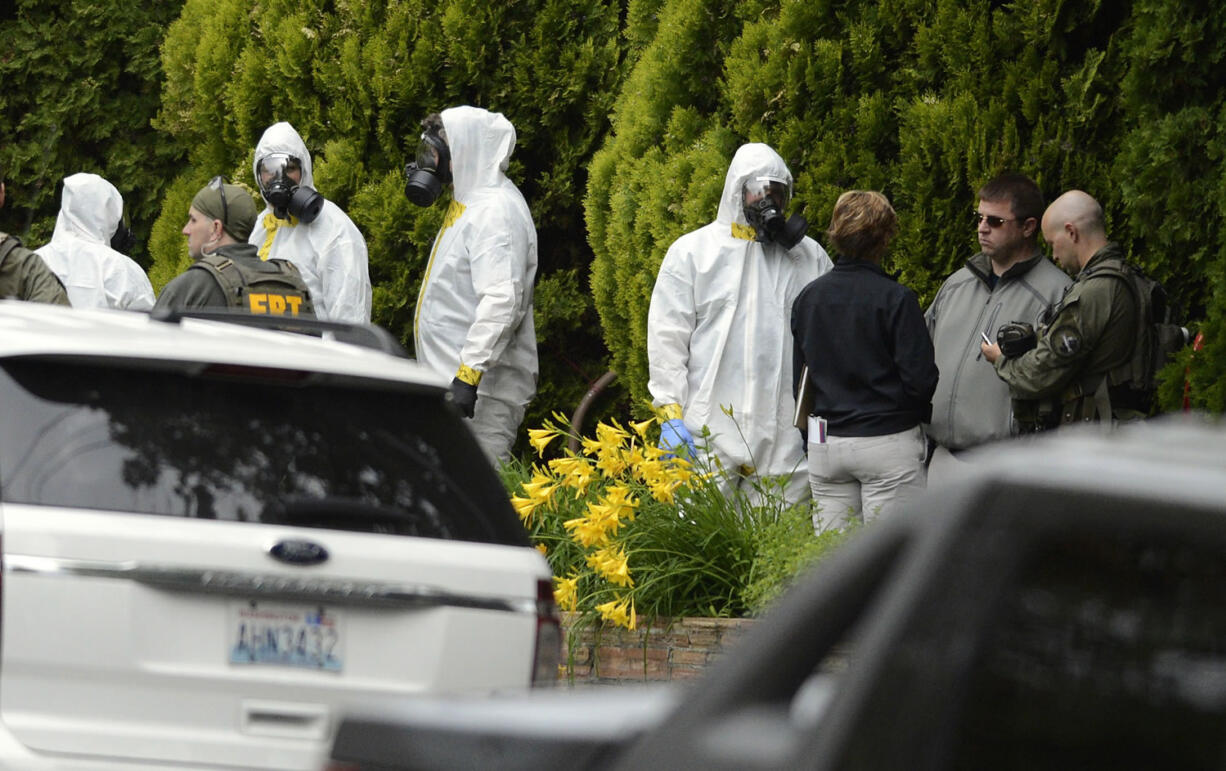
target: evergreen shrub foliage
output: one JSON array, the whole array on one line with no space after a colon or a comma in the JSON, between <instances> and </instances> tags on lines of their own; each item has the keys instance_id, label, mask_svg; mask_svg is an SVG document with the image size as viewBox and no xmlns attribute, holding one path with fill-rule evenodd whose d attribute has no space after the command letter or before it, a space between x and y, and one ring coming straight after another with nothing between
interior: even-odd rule
<instances>
[{"instance_id":1,"label":"evergreen shrub foliage","mask_svg":"<svg viewBox=\"0 0 1226 771\"><path fill-rule=\"evenodd\" d=\"M124 197L126 213L137 240L132 257L146 266L150 259L144 245L151 224L183 155L182 148L148 123L158 108L163 77L157 49L166 26L179 14L177 4L150 0L57 2L46 0L18 0L0 5L0 163L8 192L4 208L0 210L0 230L21 236L28 247L37 248L50 240L60 203L61 179L76 172L96 172L111 181Z\"/></svg>"}]
</instances>

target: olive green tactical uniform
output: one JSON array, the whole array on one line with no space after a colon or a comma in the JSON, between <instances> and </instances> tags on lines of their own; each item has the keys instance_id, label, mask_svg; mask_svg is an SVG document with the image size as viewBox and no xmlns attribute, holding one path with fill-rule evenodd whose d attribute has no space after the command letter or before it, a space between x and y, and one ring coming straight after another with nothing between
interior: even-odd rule
<instances>
[{"instance_id":1,"label":"olive green tactical uniform","mask_svg":"<svg viewBox=\"0 0 1226 771\"><path fill-rule=\"evenodd\" d=\"M287 261L278 259L263 261L258 256L256 246L245 243L220 246L216 251L203 257L166 285L158 297L155 307L177 309L215 307L240 308L254 314L315 318L310 292L295 266Z\"/></svg>"},{"instance_id":2,"label":"olive green tactical uniform","mask_svg":"<svg viewBox=\"0 0 1226 771\"><path fill-rule=\"evenodd\" d=\"M1131 361L1136 342L1137 312L1136 301L1125 282L1106 275L1095 275L1098 270L1112 264L1122 270L1123 256L1117 244L1108 243L1089 260L1059 303L1052 308L1049 322L1040 329L1036 348L1017 358L999 358L995 364L997 374L1007 384L1014 399L1046 403L1053 412L1052 423L1064 424L1110 418L1105 381L1108 372Z\"/></svg>"},{"instance_id":3,"label":"olive green tactical uniform","mask_svg":"<svg viewBox=\"0 0 1226 771\"><path fill-rule=\"evenodd\" d=\"M59 280L38 255L22 246L18 238L0 232L0 298L15 298L21 300L66 305L70 305L65 289Z\"/></svg>"}]
</instances>

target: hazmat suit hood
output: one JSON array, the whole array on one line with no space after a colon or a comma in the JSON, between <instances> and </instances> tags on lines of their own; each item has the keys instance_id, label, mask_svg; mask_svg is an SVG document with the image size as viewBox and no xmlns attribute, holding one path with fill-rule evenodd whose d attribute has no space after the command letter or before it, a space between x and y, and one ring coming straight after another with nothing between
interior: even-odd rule
<instances>
[{"instance_id":1,"label":"hazmat suit hood","mask_svg":"<svg viewBox=\"0 0 1226 771\"><path fill-rule=\"evenodd\" d=\"M735 154L727 172L716 221L728 227L735 225L749 227L744 213L743 198L743 187L746 181L756 177L764 177L784 182L792 190L793 178L786 164L776 151L766 144L758 143L750 143L741 146Z\"/></svg>"},{"instance_id":2,"label":"hazmat suit hood","mask_svg":"<svg viewBox=\"0 0 1226 771\"><path fill-rule=\"evenodd\" d=\"M63 284L71 305L75 307L114 308L133 310L150 310L154 303L152 287L143 269L127 256L111 248L110 241L122 220L123 200L118 190L106 179L92 173L77 173L64 179L61 206L51 240L36 252Z\"/></svg>"},{"instance_id":3,"label":"hazmat suit hood","mask_svg":"<svg viewBox=\"0 0 1226 771\"><path fill-rule=\"evenodd\" d=\"M452 174L455 198L463 203L476 189L500 186L516 143L516 132L510 121L501 114L470 106L462 106L443 110L441 116L452 161Z\"/></svg>"},{"instance_id":4,"label":"hazmat suit hood","mask_svg":"<svg viewBox=\"0 0 1226 771\"><path fill-rule=\"evenodd\" d=\"M111 238L121 222L123 209L123 200L118 190L107 180L95 174L87 173L78 173L65 178L59 213L53 235L53 240L71 236L91 243L109 246Z\"/></svg>"},{"instance_id":5,"label":"hazmat suit hood","mask_svg":"<svg viewBox=\"0 0 1226 771\"><path fill-rule=\"evenodd\" d=\"M261 259L285 259L295 264L310 291L316 315L325 320L369 324L371 316L372 291L369 276L367 247L363 235L344 211L334 202L323 198L319 213L310 223L291 216L289 221L278 219L262 188L260 192L267 205L258 217L247 242L256 246ZM312 159L301 136L288 122L279 122L266 129L257 144L252 166L253 178L259 190L258 168L260 161L273 154L280 153L296 156L301 164L300 186L315 189Z\"/></svg>"},{"instance_id":6,"label":"hazmat suit hood","mask_svg":"<svg viewBox=\"0 0 1226 771\"><path fill-rule=\"evenodd\" d=\"M311 156L302 138L289 122L279 122L266 129L257 145L252 167L253 177L256 182L256 188L260 189L258 170L259 162L270 155L281 153L297 157L302 163L302 177L298 184L308 187L315 188L313 177Z\"/></svg>"}]
</instances>

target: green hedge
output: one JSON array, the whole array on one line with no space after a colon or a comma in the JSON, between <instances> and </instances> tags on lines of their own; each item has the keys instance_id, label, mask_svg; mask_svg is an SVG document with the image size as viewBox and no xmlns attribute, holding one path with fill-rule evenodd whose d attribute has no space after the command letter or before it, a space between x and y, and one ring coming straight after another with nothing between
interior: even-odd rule
<instances>
[{"instance_id":1,"label":"green hedge","mask_svg":"<svg viewBox=\"0 0 1226 771\"><path fill-rule=\"evenodd\" d=\"M159 107L162 76L158 48L167 25L178 16L178 4L143 0L81 0L69 3L46 0L17 0L0 10L0 162L9 191L4 209L0 209L0 230L20 235L34 249L50 240L59 206L58 192L61 179L76 172L97 172L110 180L122 194L137 244L132 257L146 266L150 263L145 241L172 178L184 155L182 148L148 124Z\"/></svg>"}]
</instances>

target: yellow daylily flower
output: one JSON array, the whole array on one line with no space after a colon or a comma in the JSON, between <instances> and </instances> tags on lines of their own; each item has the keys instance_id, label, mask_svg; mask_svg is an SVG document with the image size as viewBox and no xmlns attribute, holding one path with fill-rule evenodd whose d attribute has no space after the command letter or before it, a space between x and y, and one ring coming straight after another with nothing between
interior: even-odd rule
<instances>
[{"instance_id":1,"label":"yellow daylily flower","mask_svg":"<svg viewBox=\"0 0 1226 771\"><path fill-rule=\"evenodd\" d=\"M650 418L639 423L632 422L630 424L633 430L646 442L646 433L649 428L657 422L655 418Z\"/></svg>"},{"instance_id":2,"label":"yellow daylily flower","mask_svg":"<svg viewBox=\"0 0 1226 771\"><path fill-rule=\"evenodd\" d=\"M537 473L530 482L521 483L521 488L528 498L541 504L550 503L552 495L558 484L556 480L548 475Z\"/></svg>"},{"instance_id":3,"label":"yellow daylily flower","mask_svg":"<svg viewBox=\"0 0 1226 771\"><path fill-rule=\"evenodd\" d=\"M572 533L572 537L582 546L586 548L607 543L608 539L608 530L604 522L586 516L568 520L563 523L564 528Z\"/></svg>"},{"instance_id":4,"label":"yellow daylily flower","mask_svg":"<svg viewBox=\"0 0 1226 771\"><path fill-rule=\"evenodd\" d=\"M625 441L630 438L629 433L614 421L611 424L601 423L597 425L596 433L599 444L610 449L619 449Z\"/></svg>"},{"instance_id":5,"label":"yellow daylily flower","mask_svg":"<svg viewBox=\"0 0 1226 771\"><path fill-rule=\"evenodd\" d=\"M621 515L619 507L606 504L588 503L587 507L588 511L587 519L596 527L600 528L608 535L616 534L621 525Z\"/></svg>"},{"instance_id":6,"label":"yellow daylily flower","mask_svg":"<svg viewBox=\"0 0 1226 771\"><path fill-rule=\"evenodd\" d=\"M518 515L521 520L525 525L530 524L535 509L539 506L541 502L530 498L526 498L518 496L512 496L510 500Z\"/></svg>"},{"instance_id":7,"label":"yellow daylily flower","mask_svg":"<svg viewBox=\"0 0 1226 771\"><path fill-rule=\"evenodd\" d=\"M611 485L605 492L604 505L608 507L612 513L618 520L625 519L634 521L639 501L631 496L629 488L624 485Z\"/></svg>"},{"instance_id":8,"label":"yellow daylily flower","mask_svg":"<svg viewBox=\"0 0 1226 771\"><path fill-rule=\"evenodd\" d=\"M528 430L530 444L534 447L539 457L543 457L546 448L559 434L557 430L549 427L540 429L530 429Z\"/></svg>"},{"instance_id":9,"label":"yellow daylily flower","mask_svg":"<svg viewBox=\"0 0 1226 771\"><path fill-rule=\"evenodd\" d=\"M587 565L611 583L622 586L629 587L634 585L633 579L630 575L627 556L623 548L615 548L611 546L607 546L587 556L586 561Z\"/></svg>"},{"instance_id":10,"label":"yellow daylily flower","mask_svg":"<svg viewBox=\"0 0 1226 771\"><path fill-rule=\"evenodd\" d=\"M675 491L679 483L667 480L656 480L649 483L649 488L654 499L660 502L671 504L675 503Z\"/></svg>"},{"instance_id":11,"label":"yellow daylily flower","mask_svg":"<svg viewBox=\"0 0 1226 771\"><path fill-rule=\"evenodd\" d=\"M550 470L559 476L561 484L576 491L575 499L580 499L594 480L595 471L590 462L583 458L571 457L554 459L549 462Z\"/></svg>"},{"instance_id":12,"label":"yellow daylily flower","mask_svg":"<svg viewBox=\"0 0 1226 771\"><path fill-rule=\"evenodd\" d=\"M589 437L585 437L581 439L581 447L583 454L590 456L595 455L599 452L602 446L600 442L597 439Z\"/></svg>"},{"instance_id":13,"label":"yellow daylily flower","mask_svg":"<svg viewBox=\"0 0 1226 771\"><path fill-rule=\"evenodd\" d=\"M615 478L619 477L626 468L627 464L615 447L609 452L606 447L602 447L595 465L606 477Z\"/></svg>"},{"instance_id":14,"label":"yellow daylily flower","mask_svg":"<svg viewBox=\"0 0 1226 771\"><path fill-rule=\"evenodd\" d=\"M614 600L599 605L595 608L605 620L633 631L636 625L636 614L632 603L628 599Z\"/></svg>"},{"instance_id":15,"label":"yellow daylily flower","mask_svg":"<svg viewBox=\"0 0 1226 771\"><path fill-rule=\"evenodd\" d=\"M554 576L554 592L555 600L560 609L567 611L573 611L577 608L578 595L578 576L573 576L569 578L563 578Z\"/></svg>"}]
</instances>

